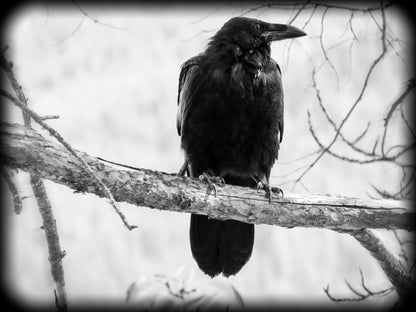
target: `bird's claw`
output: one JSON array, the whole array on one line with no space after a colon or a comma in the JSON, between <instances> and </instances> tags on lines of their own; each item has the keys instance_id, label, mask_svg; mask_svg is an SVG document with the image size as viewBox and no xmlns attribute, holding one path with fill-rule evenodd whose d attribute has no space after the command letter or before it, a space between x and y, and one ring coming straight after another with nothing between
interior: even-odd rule
<instances>
[{"instance_id":1,"label":"bird's claw","mask_svg":"<svg viewBox=\"0 0 416 312\"><path fill-rule=\"evenodd\" d=\"M223 178L218 176L215 176L207 172L203 172L199 177L200 180L208 183L208 188L207 193L210 194L213 189L214 193L214 196L216 196L217 192L217 186L221 187L225 186L225 182Z\"/></svg>"},{"instance_id":2,"label":"bird's claw","mask_svg":"<svg viewBox=\"0 0 416 312\"><path fill-rule=\"evenodd\" d=\"M186 176L186 175L190 176L189 173L189 163L188 159L186 159L177 174L179 176Z\"/></svg>"},{"instance_id":3,"label":"bird's claw","mask_svg":"<svg viewBox=\"0 0 416 312\"><path fill-rule=\"evenodd\" d=\"M265 196L269 200L269 204L271 204L272 194L273 193L277 193L278 197L283 198L284 194L282 189L277 187L270 187L270 185L264 185L264 189L266 193Z\"/></svg>"},{"instance_id":4,"label":"bird's claw","mask_svg":"<svg viewBox=\"0 0 416 312\"><path fill-rule=\"evenodd\" d=\"M274 193L278 193L276 194L282 198L284 197L284 193L282 189L278 187L271 187L271 191Z\"/></svg>"}]
</instances>

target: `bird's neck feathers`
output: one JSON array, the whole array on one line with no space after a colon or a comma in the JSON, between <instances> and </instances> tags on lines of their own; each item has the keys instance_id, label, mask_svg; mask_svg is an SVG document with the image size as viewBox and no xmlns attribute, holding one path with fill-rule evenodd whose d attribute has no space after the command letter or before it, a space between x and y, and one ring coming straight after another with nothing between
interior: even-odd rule
<instances>
[{"instance_id":1,"label":"bird's neck feathers","mask_svg":"<svg viewBox=\"0 0 416 312\"><path fill-rule=\"evenodd\" d=\"M209 43L205 54L209 56L212 62L219 64L232 64L238 62L239 59L242 53L241 49L235 44L228 41L223 40L219 40L214 37Z\"/></svg>"},{"instance_id":2,"label":"bird's neck feathers","mask_svg":"<svg viewBox=\"0 0 416 312\"><path fill-rule=\"evenodd\" d=\"M257 55L261 54L264 63L268 63L270 60L271 49L270 48L270 44L267 43L253 49L246 50L242 49L239 45L227 39L219 38L215 36L211 38L211 39L205 52L205 55L209 56L212 63L218 66L224 65L225 66L230 66L237 63L241 63L246 62L252 55L257 54Z\"/></svg>"}]
</instances>

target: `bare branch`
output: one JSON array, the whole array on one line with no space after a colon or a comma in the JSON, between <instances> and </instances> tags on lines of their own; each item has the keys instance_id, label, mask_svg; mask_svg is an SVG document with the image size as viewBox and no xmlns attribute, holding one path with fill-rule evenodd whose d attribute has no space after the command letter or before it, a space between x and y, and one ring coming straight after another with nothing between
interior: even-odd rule
<instances>
[{"instance_id":1,"label":"bare branch","mask_svg":"<svg viewBox=\"0 0 416 312\"><path fill-rule=\"evenodd\" d=\"M401 167L408 167L408 165L398 162L397 158L401 157L403 154L410 151L416 147L416 143L406 146L399 151L393 156L387 156L386 154L380 155L375 155L375 148L377 145L378 140L376 140L373 150L371 154L360 149L344 138L344 141L351 147L355 150L367 156L372 156L371 158L363 159L358 159L339 154L329 149L327 151L328 154L343 161L359 164L368 164L378 162L391 162ZM320 148L321 151L326 148L324 144L319 140L315 132L311 122L311 115L309 111L307 111L309 130L313 138ZM309 169L310 165L305 165L301 167L303 168L308 167Z\"/></svg>"},{"instance_id":2,"label":"bare branch","mask_svg":"<svg viewBox=\"0 0 416 312\"><path fill-rule=\"evenodd\" d=\"M355 12L351 11L350 18L348 22L349 26L349 28L350 30L353 35L354 41L355 39L358 43L359 41L359 40L357 36L354 31L352 22L353 22L354 13Z\"/></svg>"},{"instance_id":3,"label":"bare branch","mask_svg":"<svg viewBox=\"0 0 416 312\"><path fill-rule=\"evenodd\" d=\"M66 36L53 44L53 46L57 46L61 44L67 40L71 37L73 37L76 33L81 27L86 17L84 14L82 18L80 21L74 29Z\"/></svg>"},{"instance_id":4,"label":"bare branch","mask_svg":"<svg viewBox=\"0 0 416 312\"><path fill-rule=\"evenodd\" d=\"M412 229L414 213L411 207L412 202L383 200L363 200L338 196L327 196L285 193L285 198L273 197L270 205L263 190L227 185L219 188L216 196L207 194L207 184L197 179L189 178L143 169L134 171L117 169L106 165L87 154L77 151L77 153L102 180L109 188L114 195L115 200L126 202L136 205L166 210L207 215L212 218L221 219L234 219L248 223L265 224L273 224L285 227L322 227L330 229L395 228ZM0 148L5 165L32 173L37 173L42 177L67 186L79 192L93 193L101 197L105 197L103 191L87 173L78 165L75 156L60 145L45 139L35 131L17 125L3 124L0 128L0 138L4 143Z\"/></svg>"},{"instance_id":5,"label":"bare branch","mask_svg":"<svg viewBox=\"0 0 416 312\"><path fill-rule=\"evenodd\" d=\"M395 102L393 102L392 106L384 120L385 121L384 126L385 127L387 127L389 121L395 110L403 101L408 95L416 86L415 79L410 79L412 80L409 80L406 90L401 94Z\"/></svg>"},{"instance_id":6,"label":"bare branch","mask_svg":"<svg viewBox=\"0 0 416 312\"><path fill-rule=\"evenodd\" d=\"M4 167L0 167L0 172L12 195L14 210L14 212L18 215L21 213L22 209L22 198L16 185L13 181L12 178L12 174L11 176L10 170Z\"/></svg>"},{"instance_id":7,"label":"bare branch","mask_svg":"<svg viewBox=\"0 0 416 312\"><path fill-rule=\"evenodd\" d=\"M305 8L309 3L311 1L309 0L305 2L303 6L302 4L302 6L291 19L288 23L288 25L291 25L299 15Z\"/></svg>"},{"instance_id":8,"label":"bare branch","mask_svg":"<svg viewBox=\"0 0 416 312\"><path fill-rule=\"evenodd\" d=\"M202 17L194 21L190 22L191 25L196 24L203 21L204 20L211 16L215 14L228 5L229 4L225 4L221 6L209 13L208 13Z\"/></svg>"},{"instance_id":9,"label":"bare branch","mask_svg":"<svg viewBox=\"0 0 416 312\"><path fill-rule=\"evenodd\" d=\"M397 230L393 230L394 235L399 244L400 248L400 252L399 256L403 258L405 261L407 266L409 267L410 265L409 259L406 254L404 247L405 244L408 243L412 243L409 241L403 241L401 240Z\"/></svg>"},{"instance_id":10,"label":"bare branch","mask_svg":"<svg viewBox=\"0 0 416 312\"><path fill-rule=\"evenodd\" d=\"M297 162L301 160L305 159L314 155L315 155L320 152L320 148L319 150L317 150L305 155L292 160L286 161L279 161L279 165L285 165Z\"/></svg>"},{"instance_id":11,"label":"bare branch","mask_svg":"<svg viewBox=\"0 0 416 312\"><path fill-rule=\"evenodd\" d=\"M3 69L7 76L16 95L18 99L22 104L22 105L27 107L27 100L24 94L21 86L18 82L14 74L13 69L13 64L12 62L8 62L4 56L5 51L8 49L8 46L5 46L0 57L1 57L0 61L0 65ZM24 124L28 127L32 126L31 125L31 121L30 117L26 112L22 111Z\"/></svg>"},{"instance_id":12,"label":"bare branch","mask_svg":"<svg viewBox=\"0 0 416 312\"><path fill-rule=\"evenodd\" d=\"M341 122L337 129L336 133L331 141L322 151L308 167L302 173L295 181L294 186L308 173L323 156L325 154L326 154L335 143L340 134L343 127L345 125L352 113L361 101L367 89L368 83L371 76L373 72L376 67L384 57L387 51L385 40L385 25L386 23L384 9L383 5L381 5L381 12L383 19L383 24L381 38L382 46L382 50L380 54L373 62L370 67L364 80L363 85L357 99L356 99L346 115Z\"/></svg>"},{"instance_id":13,"label":"bare branch","mask_svg":"<svg viewBox=\"0 0 416 312\"><path fill-rule=\"evenodd\" d=\"M50 202L47 196L44 185L39 177L32 173L30 176L30 180L39 209L43 222L43 228L45 232L48 247L49 257L49 261L51 265L51 273L57 287L57 291L55 292L57 309L65 310L67 306L67 299L65 287L64 272L63 270L62 259L65 253L61 251L60 243L55 220Z\"/></svg>"},{"instance_id":14,"label":"bare branch","mask_svg":"<svg viewBox=\"0 0 416 312\"><path fill-rule=\"evenodd\" d=\"M362 164L364 164L372 162L376 162L377 160L373 158L372 159L362 160L356 159L338 154L332 151L333 150L328 150L327 153L332 156L341 160L353 163ZM309 111L307 113L308 118L309 130L313 138L320 148L320 152L321 151L325 149L325 145L319 140L315 132L311 122L311 115ZM305 166L309 168L310 164Z\"/></svg>"},{"instance_id":15,"label":"bare branch","mask_svg":"<svg viewBox=\"0 0 416 312\"><path fill-rule=\"evenodd\" d=\"M337 298L330 294L329 289L329 284L325 289L324 287L324 292L325 292L329 299L335 302L356 302L363 301L369 298L369 297L373 297L378 296L378 297L385 296L389 294L396 289L393 287L386 288L379 291L371 291L365 284L364 278L361 268L360 270L361 282L361 286L364 290L364 292L359 291L352 287L352 285L346 280L344 280L345 283L350 290L356 297Z\"/></svg>"},{"instance_id":16,"label":"bare branch","mask_svg":"<svg viewBox=\"0 0 416 312\"><path fill-rule=\"evenodd\" d=\"M337 85L338 87L339 85L339 80L338 73L333 64L330 60L328 56L325 48L323 42L323 37L324 23L324 19L329 8L327 6L324 11L321 18L321 32L319 36L319 39L321 47L322 52L325 58L325 60L330 66L333 70L336 77Z\"/></svg>"},{"instance_id":17,"label":"bare branch","mask_svg":"<svg viewBox=\"0 0 416 312\"><path fill-rule=\"evenodd\" d=\"M126 30L130 27L120 27L105 23L91 16L91 15L81 8L81 6L77 3L79 2L74 0L72 1L79 10L84 16L88 18L94 23L100 24L100 25L108 27L115 29L122 30Z\"/></svg>"},{"instance_id":18,"label":"bare branch","mask_svg":"<svg viewBox=\"0 0 416 312\"><path fill-rule=\"evenodd\" d=\"M409 131L412 135L415 139L416 137L416 135L413 129L410 124L407 120L404 115L403 109L403 105L400 105L400 110L402 119L404 122Z\"/></svg>"},{"instance_id":19,"label":"bare branch","mask_svg":"<svg viewBox=\"0 0 416 312\"><path fill-rule=\"evenodd\" d=\"M367 249L378 262L386 274L390 281L395 287L400 297L404 298L409 295L414 282L411 278L408 271L397 256L387 249L380 239L369 229L364 229L366 230L354 231L350 234L357 239L360 244Z\"/></svg>"},{"instance_id":20,"label":"bare branch","mask_svg":"<svg viewBox=\"0 0 416 312\"><path fill-rule=\"evenodd\" d=\"M58 119L61 117L58 115L44 115L46 116L41 116L42 121L43 120Z\"/></svg>"},{"instance_id":21,"label":"bare branch","mask_svg":"<svg viewBox=\"0 0 416 312\"><path fill-rule=\"evenodd\" d=\"M318 7L322 7L326 9L332 9L337 10L367 13L375 11L381 11L382 7L387 8L394 4L394 1L391 1L384 5L379 5L364 7L343 5L339 5L334 3L321 1L308 1L306 7L304 2L282 1L278 1L280 2L267 3L253 7L243 12L240 16L244 16L253 12L267 8L277 8L280 10L294 10L294 7L300 6L304 7L302 10L314 9Z\"/></svg>"},{"instance_id":22,"label":"bare branch","mask_svg":"<svg viewBox=\"0 0 416 312\"><path fill-rule=\"evenodd\" d=\"M354 146L366 135L368 131L371 124L371 122L368 122L366 127L363 131L358 137L357 135L357 138L351 142L351 145ZM372 154L373 156L374 154L374 150Z\"/></svg>"}]
</instances>

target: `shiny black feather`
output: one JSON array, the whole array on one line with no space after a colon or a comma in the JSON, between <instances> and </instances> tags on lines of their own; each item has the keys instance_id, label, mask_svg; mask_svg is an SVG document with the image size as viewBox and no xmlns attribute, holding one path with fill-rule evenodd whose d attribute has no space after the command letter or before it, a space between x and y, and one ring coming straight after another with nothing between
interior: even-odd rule
<instances>
[{"instance_id":1,"label":"shiny black feather","mask_svg":"<svg viewBox=\"0 0 416 312\"><path fill-rule=\"evenodd\" d=\"M182 66L179 81L177 125L178 133L181 137L181 145L189 162L191 176L196 177L205 172L211 171L214 175L223 177L226 183L243 186L257 187L256 179L268 183L270 172L276 160L283 133L283 93L280 68L270 56L270 43L261 41L261 32L257 33L257 20L243 19L226 24L211 40L206 51L188 60ZM202 271L211 276L222 273L226 276L236 274L250 258L254 241L254 225L232 220L222 221L208 219L206 216L192 215L190 230L191 247L193 255Z\"/></svg>"}]
</instances>

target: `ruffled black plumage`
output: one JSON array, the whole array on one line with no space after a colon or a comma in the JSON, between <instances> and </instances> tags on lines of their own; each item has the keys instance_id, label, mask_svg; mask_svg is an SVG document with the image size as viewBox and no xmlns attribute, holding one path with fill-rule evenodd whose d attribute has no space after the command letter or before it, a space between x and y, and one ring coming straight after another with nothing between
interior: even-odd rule
<instances>
[{"instance_id":1,"label":"ruffled black plumage","mask_svg":"<svg viewBox=\"0 0 416 312\"><path fill-rule=\"evenodd\" d=\"M192 177L196 177L205 172L210 172L217 176L223 177L226 183L243 186L256 187L258 180L268 184L271 170L277 157L283 131L283 94L280 69L277 64L270 56L270 38L274 25L247 18L234 18L225 24L222 28L211 40L206 51L188 60L182 65L179 82L177 127L181 140L181 145L189 162L189 171ZM232 220L222 221L208 219L206 216L191 215L190 237L192 253L202 271L211 276L222 273L226 276L236 274L250 258L254 240L254 225Z\"/></svg>"}]
</instances>

